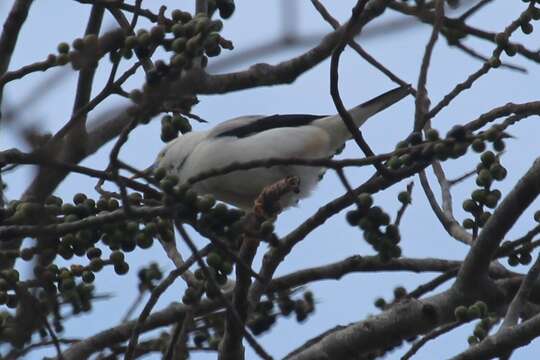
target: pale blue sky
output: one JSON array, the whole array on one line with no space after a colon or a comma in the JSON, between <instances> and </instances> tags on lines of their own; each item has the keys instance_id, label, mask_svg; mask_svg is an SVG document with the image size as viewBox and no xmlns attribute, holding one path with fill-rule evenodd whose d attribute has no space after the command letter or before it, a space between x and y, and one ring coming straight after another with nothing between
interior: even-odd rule
<instances>
[{"instance_id":1,"label":"pale blue sky","mask_svg":"<svg viewBox=\"0 0 540 360\"><path fill-rule=\"evenodd\" d=\"M305 341L331 327L357 321L378 310L373 307L373 300L380 295L390 300L394 286L403 285L410 290L434 276L403 273L351 274L340 281L319 282L310 287L317 298L316 312L301 326L291 319L280 319L272 331L260 338L263 346L278 359ZM216 96L202 96L194 112L209 121L209 125L194 124L194 129L204 129L225 119L243 114L306 113L334 113L335 109L329 94L329 61L325 62L301 77L292 85L262 88ZM517 56L508 60L526 67L530 71L527 75L499 68L484 77L436 118L433 125L443 133L453 124L466 122L494 107L510 102L537 100L537 88L532 85L540 83L540 72L535 64ZM13 57L11 70L43 58L55 50L58 43L83 34L90 7L69 0L35 1ZM65 337L87 336L117 323L136 294L136 269L153 259L169 270L173 267L158 245L149 250L132 252L128 257L132 269L126 277L118 277L107 269L97 275L99 292L116 294L115 299L96 305L93 316L83 316L67 323ZM347 225L343 213L334 217L297 246L278 270L278 274L339 260L354 254L373 254L359 231ZM435 257L462 259L467 249L446 234L428 206L417 183L413 193L413 204L406 213L401 227L403 254L410 257ZM369 52L406 81L416 84L422 53L429 36L430 26L420 25L409 29L386 30L387 36L376 36L359 39ZM267 42L280 34L281 14L278 2L238 0L236 13L225 25L223 35L233 40L237 52ZM395 86L348 48L342 57L340 72L340 88L344 103L351 107ZM64 81L22 112L18 122L56 131L69 118L73 102L76 76L69 71ZM481 63L446 45L443 38L436 46L428 79L428 90L435 103L458 82L480 67ZM408 98L372 119L363 129L367 140L378 153L388 151L412 129L414 101ZM538 155L536 117L522 122L510 132L518 138L508 142L508 152L502 159L510 175L499 187L505 193ZM298 208L289 210L277 222L277 234L285 234L326 202L343 193L342 186L333 174L328 174L311 198L301 202ZM159 120L137 129L121 153L123 159L140 168L147 166L161 148ZM497 1L478 16L471 18L471 24L492 31L502 30L525 6L518 1ZM465 326L454 333L429 343L419 353L415 359L445 358L467 347L466 339L472 332L472 326ZM330 29L307 0L297 0L299 36L324 34ZM62 69L29 76L6 86L5 101L7 105L21 105L30 90ZM95 182L81 176L71 176L59 188L57 194L68 198L80 191L92 192ZM376 203L393 215L398 207L396 194L405 188L407 180L376 196ZM17 197L28 183L31 170L27 168L5 176L10 186L7 195L11 198ZM466 158L445 163L450 178L472 169L478 158L469 153ZM330 12L343 22L347 19L354 1L324 1ZM471 190L473 181L467 181L453 191L458 219L463 219L460 203ZM20 145L12 127L2 129L0 136L1 149ZM289 58L308 48L298 47L256 60L273 63ZM104 169L110 144L83 163L88 166ZM511 232L510 238L523 234L532 224L533 207ZM158 309L181 297L181 286L171 287L158 304ZM352 169L347 172L353 184L359 184L370 175L371 169ZM528 349L516 352L515 359L531 359L540 349L539 342L533 342ZM486 55L491 53L493 44L469 38L466 43ZM93 112L94 117L112 111L120 102L111 98ZM525 37L518 31L515 38L536 49L540 39L538 33ZM108 65L99 68L94 94L98 92L108 76ZM373 22L365 32L391 18L403 18L388 11L383 18ZM358 150L352 143L341 156L348 157L359 156ZM11 1L1 1L0 20L4 20ZM192 6L193 1L171 1L164 1L173 10L175 4ZM142 76L128 82L128 90L141 86ZM408 345L388 355L386 359L398 359ZM155 9L162 1L146 0L143 6ZM111 28L115 22L108 15L103 28ZM193 354L191 359L209 359L208 355ZM235 69L243 69L251 63L236 64ZM255 357L250 349L248 359Z\"/></svg>"}]
</instances>

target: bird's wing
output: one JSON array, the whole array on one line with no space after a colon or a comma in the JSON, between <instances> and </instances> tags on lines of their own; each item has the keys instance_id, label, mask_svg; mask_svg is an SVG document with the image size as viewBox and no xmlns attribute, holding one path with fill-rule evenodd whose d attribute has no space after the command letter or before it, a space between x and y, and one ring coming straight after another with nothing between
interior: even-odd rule
<instances>
[{"instance_id":1,"label":"bird's wing","mask_svg":"<svg viewBox=\"0 0 540 360\"><path fill-rule=\"evenodd\" d=\"M238 143L232 150L244 146L249 153L249 148L260 148L259 144L264 143L265 139L276 137L275 132L268 132L271 130L281 130L293 128L299 128L309 124L315 120L324 116L292 114L294 115L278 115L266 116L254 115L235 118L221 123L209 131L199 132L191 132L185 135L180 136L168 144L159 154L156 162L158 166L164 167L169 171L182 175L180 179L187 180L189 177L184 176L185 174L194 175L194 172L186 172L184 165L202 142L204 149L211 143L225 139L236 139L236 141L243 139L248 139L247 141ZM288 136L286 131L276 136ZM231 147L227 146L223 151L229 151ZM197 166L198 169L205 169L201 166ZM217 158L215 154L210 157Z\"/></svg>"},{"instance_id":2,"label":"bird's wing","mask_svg":"<svg viewBox=\"0 0 540 360\"><path fill-rule=\"evenodd\" d=\"M247 116L243 116L230 119L226 121L220 123L213 128L209 132L208 137L211 138L215 137L220 134L239 127L249 124L258 119L266 117L262 115L249 115Z\"/></svg>"},{"instance_id":3,"label":"bird's wing","mask_svg":"<svg viewBox=\"0 0 540 360\"><path fill-rule=\"evenodd\" d=\"M236 162L240 163L271 158L315 158L332 156L328 134L320 128L308 125L294 127L277 127L239 137L233 135L209 137L197 145L182 168L181 175L181 181L185 181L204 170L221 168ZM284 166L274 168L272 172L267 168L256 168L244 171L241 177L235 172L207 180L199 186L204 186L203 191L221 191L228 196L228 202L242 206L229 197L236 197L241 198L255 198L263 188L287 176L299 174L303 179L306 191L316 183L320 169L311 167L290 167ZM239 183L239 179L244 181Z\"/></svg>"},{"instance_id":4,"label":"bird's wing","mask_svg":"<svg viewBox=\"0 0 540 360\"><path fill-rule=\"evenodd\" d=\"M224 137L229 136L239 138L243 138L262 133L269 130L281 128L298 128L312 123L316 120L326 117L326 115L296 114L289 114L285 115L273 115L265 117L257 117L238 126L232 127L229 129L225 129L214 134L215 137Z\"/></svg>"}]
</instances>

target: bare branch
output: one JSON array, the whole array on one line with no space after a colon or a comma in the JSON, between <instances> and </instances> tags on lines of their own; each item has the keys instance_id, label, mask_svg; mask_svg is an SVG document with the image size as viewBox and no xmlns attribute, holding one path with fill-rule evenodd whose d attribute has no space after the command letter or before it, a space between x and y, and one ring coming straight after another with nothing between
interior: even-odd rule
<instances>
[{"instance_id":1,"label":"bare branch","mask_svg":"<svg viewBox=\"0 0 540 360\"><path fill-rule=\"evenodd\" d=\"M203 271L211 286L213 286L217 293L217 296L221 303L224 304L228 312L241 327L242 334L249 344L260 357L266 360L271 360L272 358L251 334L246 328L243 320L240 315L227 296L222 293L214 279L211 275L206 265L200 256L197 255L197 250L195 245L181 223L179 221L175 221L175 225L182 238L195 257L198 264Z\"/></svg>"},{"instance_id":2,"label":"bare branch","mask_svg":"<svg viewBox=\"0 0 540 360\"><path fill-rule=\"evenodd\" d=\"M497 61L504 49L511 45L499 42L498 42L496 47L493 51L491 59L483 64L483 65L480 69L473 73L464 81L455 86L451 92L444 96L442 100L430 110L427 116L430 120L440 111L445 107L456 97L463 91L470 88L476 80L488 73L491 69L496 67ZM522 22L522 17L529 13L530 4L528 8L522 12L519 17L506 27L504 31L498 34L499 37L508 39L511 35L514 32L519 28Z\"/></svg>"},{"instance_id":3,"label":"bare branch","mask_svg":"<svg viewBox=\"0 0 540 360\"><path fill-rule=\"evenodd\" d=\"M73 114L77 113L81 108L87 104L90 99L92 90L94 77L97 66L90 66L80 70L79 75L73 108ZM83 113L74 120L74 124L66 139L66 146L68 146L72 152L84 152L86 137L86 113ZM91 10L86 29L85 36L97 36L100 30L104 14L104 7L94 5Z\"/></svg>"},{"instance_id":4,"label":"bare branch","mask_svg":"<svg viewBox=\"0 0 540 360\"><path fill-rule=\"evenodd\" d=\"M394 225L399 226L402 218L405 213L406 210L410 204L410 202L404 202L399 209L396 215L396 220L395 218ZM411 181L411 182L407 184L406 188L406 192L409 196L411 199L414 182Z\"/></svg>"},{"instance_id":5,"label":"bare branch","mask_svg":"<svg viewBox=\"0 0 540 360\"><path fill-rule=\"evenodd\" d=\"M338 279L342 276L351 271L411 271L415 272L428 271L443 272L458 266L461 262L437 259L411 259L405 258L393 259L385 263L381 262L377 257L352 257L342 261L315 268L302 270L272 280L268 285L268 291L278 291L306 284L313 281L330 279L334 278ZM64 354L66 360L83 358L115 343L128 340L137 325L139 331L150 331L157 328L175 323L176 319L183 317L187 308L183 305L173 304L163 310L150 315L151 305L143 320L139 322L134 320L114 327L89 337L76 344L72 345ZM195 312L195 316L215 311L223 306L220 300L213 301L209 300L201 300ZM166 285L180 275L176 269L152 291L160 294L151 297L156 301L164 290L171 284ZM500 267L490 267L494 278L509 276ZM231 294L224 294L230 299ZM201 250L200 255L205 253Z\"/></svg>"},{"instance_id":6,"label":"bare branch","mask_svg":"<svg viewBox=\"0 0 540 360\"><path fill-rule=\"evenodd\" d=\"M58 359L60 360L64 360L62 353L60 344L59 340L50 324L45 316L44 317L44 323L48 333L56 350Z\"/></svg>"},{"instance_id":7,"label":"bare branch","mask_svg":"<svg viewBox=\"0 0 540 360\"><path fill-rule=\"evenodd\" d=\"M380 63L362 48L358 43L351 39L348 44L363 58L369 63L376 68L386 75L389 79L402 86L408 86L409 83L401 79ZM317 0L311 0L312 3L316 9L321 15L334 29L338 29L341 25L327 10L321 2ZM411 87L411 93L416 96L416 90Z\"/></svg>"},{"instance_id":8,"label":"bare branch","mask_svg":"<svg viewBox=\"0 0 540 360\"><path fill-rule=\"evenodd\" d=\"M475 4L469 9L461 15L458 19L463 22L476 13L491 2L494 0L481 0Z\"/></svg>"},{"instance_id":9,"label":"bare branch","mask_svg":"<svg viewBox=\"0 0 540 360\"><path fill-rule=\"evenodd\" d=\"M467 34L496 44L496 33L485 31L465 24L458 19L452 19L444 16L443 21L443 26L457 31L460 33ZM401 2L393 2L388 6L392 9L404 14L417 17L422 21L432 24L435 22L435 16L433 13L422 8L409 6ZM517 43L509 42L510 46L515 47L517 53L535 62L540 62L540 54L536 51L531 51L521 44Z\"/></svg>"},{"instance_id":10,"label":"bare branch","mask_svg":"<svg viewBox=\"0 0 540 360\"><path fill-rule=\"evenodd\" d=\"M455 45L456 47L460 49L474 58L475 58L484 62L490 61L488 60L490 59L480 54L470 47L469 47L458 41ZM511 64L501 62L500 66L505 68L523 73L527 73L527 69L526 68Z\"/></svg>"},{"instance_id":11,"label":"bare branch","mask_svg":"<svg viewBox=\"0 0 540 360\"><path fill-rule=\"evenodd\" d=\"M452 214L444 212L439 205L431 188L428 181L425 171L420 171L419 174L420 182L423 189L430 205L435 214L449 235L458 240L466 244L471 244L473 241L472 236L454 219Z\"/></svg>"},{"instance_id":12,"label":"bare branch","mask_svg":"<svg viewBox=\"0 0 540 360\"><path fill-rule=\"evenodd\" d=\"M193 255L183 263L182 266L178 267L170 272L168 276L157 286L152 291L150 298L136 321L127 322L119 326L120 327L130 324L128 332L130 334L128 347L125 354L125 359L130 359L137 345L139 334L141 330L146 328L147 323L151 323L151 320L146 321L150 315L151 311L161 296L174 281L186 271L195 263L196 259L195 255ZM85 351L88 355L95 351L101 350L101 348L95 349L84 349L84 345L82 349L71 349L66 352L66 359L77 359L77 354ZM210 250L210 248L206 248L199 253L200 257ZM75 354L68 357L70 350ZM181 315L185 318L185 312ZM103 340L107 340L105 336Z\"/></svg>"},{"instance_id":13,"label":"bare branch","mask_svg":"<svg viewBox=\"0 0 540 360\"><path fill-rule=\"evenodd\" d=\"M15 0L3 26L3 30L0 36L0 55L0 76L3 76L6 72L9 66L13 52L15 48L20 31L28 15L29 9L34 0ZM0 85L0 106L2 101L3 86L5 83Z\"/></svg>"},{"instance_id":14,"label":"bare branch","mask_svg":"<svg viewBox=\"0 0 540 360\"><path fill-rule=\"evenodd\" d=\"M504 330L486 338L478 344L472 346L460 354L450 359L452 360L476 360L491 359L498 356L502 356L511 350L527 345L534 339L540 335L540 315L536 315L530 319L519 324L514 327L505 329Z\"/></svg>"},{"instance_id":15,"label":"bare branch","mask_svg":"<svg viewBox=\"0 0 540 360\"><path fill-rule=\"evenodd\" d=\"M426 87L427 75L434 47L438 37L442 24L442 20L444 16L444 0L435 0L435 19L431 35L425 49L419 74L417 89L417 95L415 101L415 119L413 131L421 131L428 120L427 115L430 104L430 100L428 96L428 92Z\"/></svg>"},{"instance_id":16,"label":"bare branch","mask_svg":"<svg viewBox=\"0 0 540 360\"><path fill-rule=\"evenodd\" d=\"M193 309L188 309L185 316L180 322L175 325L173 332L173 336L171 336L170 342L166 352L165 353L163 359L168 360L184 358L188 358L187 347L186 343L188 339L188 329L192 326L193 322Z\"/></svg>"},{"instance_id":17,"label":"bare branch","mask_svg":"<svg viewBox=\"0 0 540 360\"><path fill-rule=\"evenodd\" d=\"M408 360L412 358L418 351L421 347L425 345L428 341L433 340L440 336L445 334L455 329L463 324L462 322L456 322L451 323L447 324L437 329L432 331L414 343L411 347L401 358L401 360Z\"/></svg>"},{"instance_id":18,"label":"bare branch","mask_svg":"<svg viewBox=\"0 0 540 360\"><path fill-rule=\"evenodd\" d=\"M525 304L529 297L535 282L540 274L540 256L539 256L524 278L518 291L509 306L502 324L498 332L501 332L516 325L517 324L521 313Z\"/></svg>"},{"instance_id":19,"label":"bare branch","mask_svg":"<svg viewBox=\"0 0 540 360\"><path fill-rule=\"evenodd\" d=\"M362 133L354 122L350 114L345 107L341 99L339 92L339 63L340 57L346 45L352 36L354 27L359 25L361 30L362 23L360 25L361 14L372 12L375 16L381 13L387 4L383 3L381 8L367 6L369 0L358 0L352 11L352 15L347 25L342 38L338 43L331 57L330 74L330 92L335 106L341 118L358 146L366 156L374 156L373 152L363 137ZM379 172L386 175L389 171L379 163L373 164Z\"/></svg>"},{"instance_id":20,"label":"bare branch","mask_svg":"<svg viewBox=\"0 0 540 360\"><path fill-rule=\"evenodd\" d=\"M436 277L428 282L418 286L418 287L409 293L408 292L408 296L415 298L419 298L428 292L432 291L447 281L457 276L459 268L453 268L455 269L448 270L442 274Z\"/></svg>"},{"instance_id":21,"label":"bare branch","mask_svg":"<svg viewBox=\"0 0 540 360\"><path fill-rule=\"evenodd\" d=\"M284 358L288 360L304 360L317 358L336 359L357 359L362 355L390 346L411 337L430 330L442 322L450 322L450 312L446 313L441 307L453 306L454 299L451 292L446 292L421 301L410 299L397 303L382 313L373 316L367 320L354 323L348 326L339 326L326 332L315 338L310 340Z\"/></svg>"}]
</instances>

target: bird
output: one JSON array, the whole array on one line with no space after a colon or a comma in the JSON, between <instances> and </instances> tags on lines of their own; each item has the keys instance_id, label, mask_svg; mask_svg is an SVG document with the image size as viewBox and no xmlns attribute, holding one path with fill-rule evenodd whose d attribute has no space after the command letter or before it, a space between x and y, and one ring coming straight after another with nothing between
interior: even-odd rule
<instances>
[{"instance_id":1,"label":"bird","mask_svg":"<svg viewBox=\"0 0 540 360\"><path fill-rule=\"evenodd\" d=\"M154 171L159 168L165 169L166 174L176 176L180 184L184 184L199 174L224 167L231 164L273 158L299 158L304 159L331 158L352 136L339 115L285 114L268 116L258 115L241 116L225 121L206 131L194 131L179 136L168 143L159 153L156 159L146 172ZM264 188L288 177L296 177L299 181L298 191L287 194L279 199L279 206L283 209L296 205L300 199L309 196L326 169L312 166L282 165L269 167L259 167L246 170L239 170L202 180L190 186L198 195L211 195L217 200L247 211L253 208L254 202ZM412 92L410 86L400 86L348 110L356 126L359 127L371 117L402 99Z\"/></svg>"}]
</instances>

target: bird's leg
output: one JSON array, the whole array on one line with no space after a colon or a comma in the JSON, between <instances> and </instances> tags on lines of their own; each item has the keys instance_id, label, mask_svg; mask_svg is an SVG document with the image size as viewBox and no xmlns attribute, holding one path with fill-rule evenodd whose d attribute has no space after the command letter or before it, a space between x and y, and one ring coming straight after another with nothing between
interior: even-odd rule
<instances>
[{"instance_id":1,"label":"bird's leg","mask_svg":"<svg viewBox=\"0 0 540 360\"><path fill-rule=\"evenodd\" d=\"M260 219L268 219L276 216L282 209L279 202L281 197L290 192L299 193L300 179L296 176L290 176L264 188L254 203L253 211Z\"/></svg>"}]
</instances>

